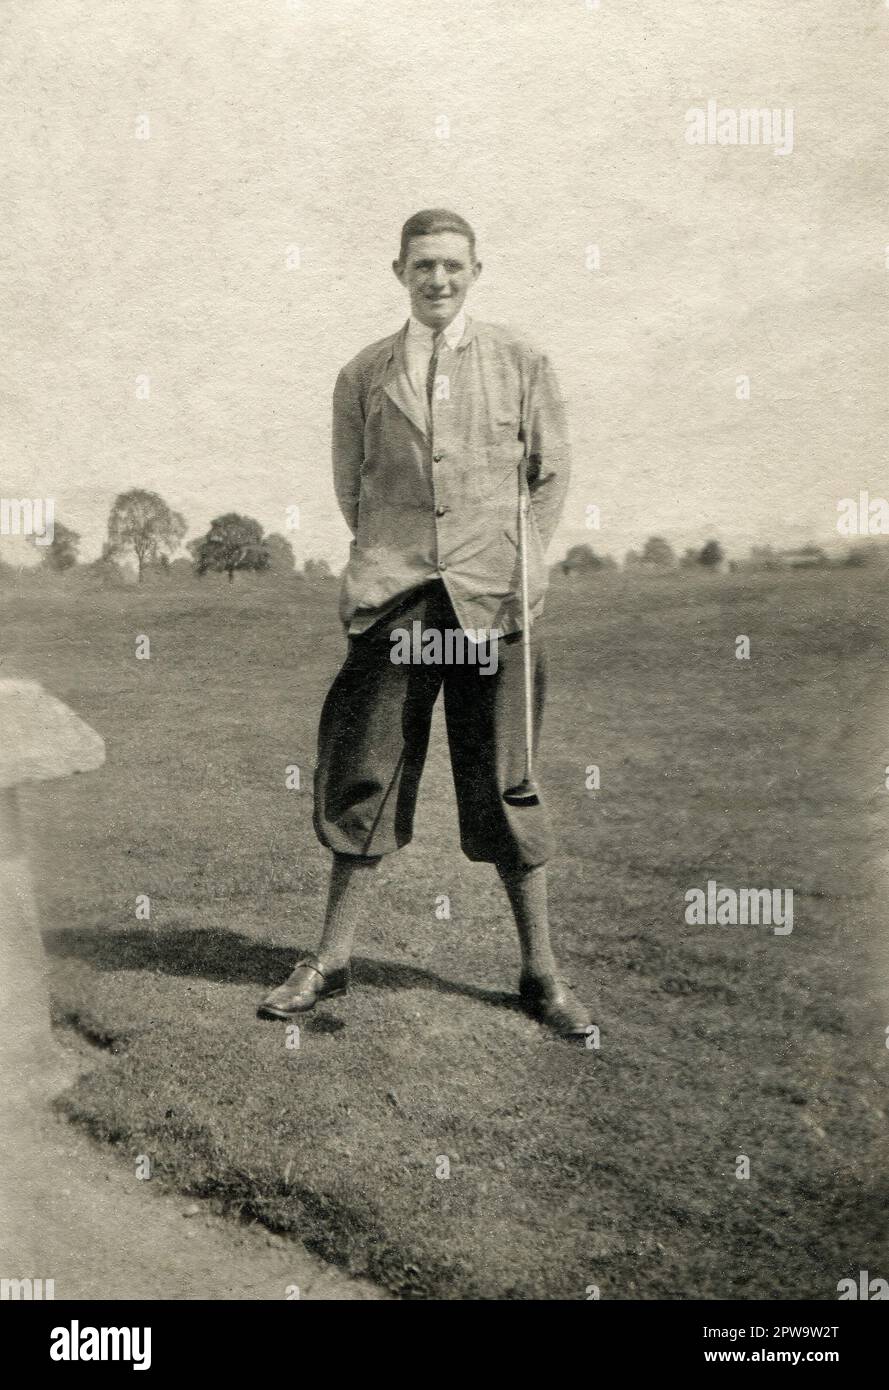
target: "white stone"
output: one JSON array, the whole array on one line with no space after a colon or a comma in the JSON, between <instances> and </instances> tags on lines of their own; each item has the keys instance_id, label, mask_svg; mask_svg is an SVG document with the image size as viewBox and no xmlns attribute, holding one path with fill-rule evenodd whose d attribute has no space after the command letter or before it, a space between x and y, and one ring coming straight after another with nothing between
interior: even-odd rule
<instances>
[{"instance_id":1,"label":"white stone","mask_svg":"<svg viewBox=\"0 0 889 1390\"><path fill-rule=\"evenodd\" d=\"M97 769L105 762L104 740L62 702L46 692L38 682L5 679L0 681L0 788L16 786L24 782L54 779Z\"/></svg>"}]
</instances>

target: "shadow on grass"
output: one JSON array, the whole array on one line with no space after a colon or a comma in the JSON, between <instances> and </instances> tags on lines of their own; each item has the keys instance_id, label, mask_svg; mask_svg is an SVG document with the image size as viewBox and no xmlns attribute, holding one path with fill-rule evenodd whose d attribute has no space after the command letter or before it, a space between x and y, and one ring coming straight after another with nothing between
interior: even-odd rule
<instances>
[{"instance_id":1,"label":"shadow on grass","mask_svg":"<svg viewBox=\"0 0 889 1390\"><path fill-rule=\"evenodd\" d=\"M174 976L193 977L224 984L253 984L267 989L285 980L293 968L297 957L303 959L309 951L264 945L237 933L214 929L168 928L161 929L49 931L43 935L47 954L57 958L77 958L102 971L149 971ZM352 960L352 984L387 990L431 989L443 994L461 996L498 1007L518 1009L517 995L444 978L431 971L398 962L375 960L359 956Z\"/></svg>"}]
</instances>

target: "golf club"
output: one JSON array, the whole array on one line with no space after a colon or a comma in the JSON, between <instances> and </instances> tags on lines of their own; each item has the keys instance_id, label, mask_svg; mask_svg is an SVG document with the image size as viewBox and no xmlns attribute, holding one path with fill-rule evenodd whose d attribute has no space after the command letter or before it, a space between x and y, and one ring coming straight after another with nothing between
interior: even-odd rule
<instances>
[{"instance_id":1,"label":"golf club","mask_svg":"<svg viewBox=\"0 0 889 1390\"><path fill-rule=\"evenodd\" d=\"M522 644L524 679L524 711L525 757L524 777L521 782L505 791L503 797L505 803L516 806L531 806L539 804L539 794L533 775L533 720L532 697L531 642L528 583L527 542L527 523L530 503L524 459L518 469L518 530L521 588Z\"/></svg>"}]
</instances>

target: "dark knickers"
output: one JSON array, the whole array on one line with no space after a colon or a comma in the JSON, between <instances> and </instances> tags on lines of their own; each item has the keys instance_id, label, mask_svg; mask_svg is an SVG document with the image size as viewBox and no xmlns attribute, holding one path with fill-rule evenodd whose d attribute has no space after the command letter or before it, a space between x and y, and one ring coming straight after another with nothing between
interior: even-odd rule
<instances>
[{"instance_id":1,"label":"dark knickers","mask_svg":"<svg viewBox=\"0 0 889 1390\"><path fill-rule=\"evenodd\" d=\"M478 664L398 664L392 661L394 628L410 631L415 620L425 629L460 629L443 583L437 579L417 589L364 633L350 638L347 657L325 700L320 723L315 781L314 827L321 843L338 853L365 858L386 854L410 842L419 783L427 751L433 705L442 686L448 739L457 799L461 847L470 860L493 862L512 868L544 864L553 851L551 826L545 805L514 807L503 802L503 792L524 776L523 668L521 638L517 632L497 641L497 670L485 675ZM535 745L539 736L545 699L546 661L538 630L532 637Z\"/></svg>"}]
</instances>

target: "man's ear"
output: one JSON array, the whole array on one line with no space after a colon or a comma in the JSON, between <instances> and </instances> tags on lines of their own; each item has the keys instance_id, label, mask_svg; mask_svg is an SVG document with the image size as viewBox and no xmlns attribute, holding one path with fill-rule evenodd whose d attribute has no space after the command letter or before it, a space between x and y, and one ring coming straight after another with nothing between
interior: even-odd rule
<instances>
[{"instance_id":1,"label":"man's ear","mask_svg":"<svg viewBox=\"0 0 889 1390\"><path fill-rule=\"evenodd\" d=\"M404 263L398 259L392 262L392 270L396 277L403 286L404 283Z\"/></svg>"},{"instance_id":2,"label":"man's ear","mask_svg":"<svg viewBox=\"0 0 889 1390\"><path fill-rule=\"evenodd\" d=\"M482 263L478 260L473 267L473 280L477 281L482 271Z\"/></svg>"}]
</instances>

